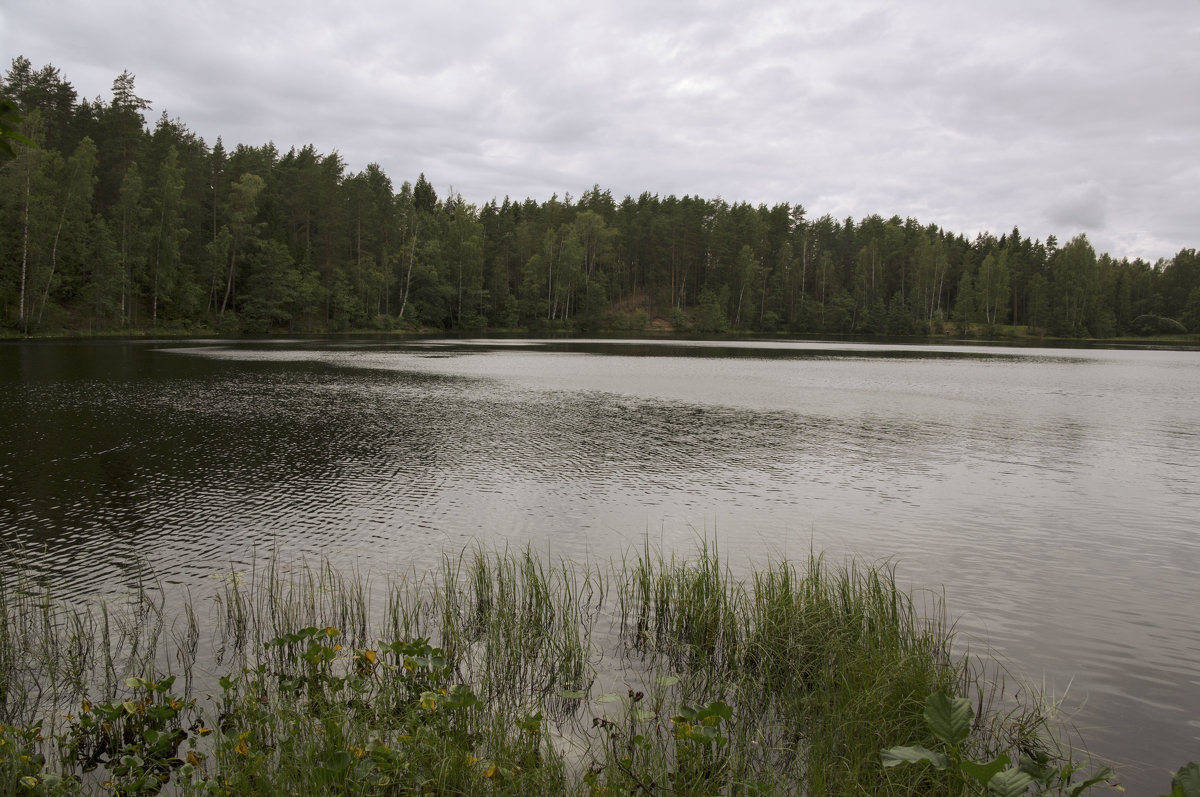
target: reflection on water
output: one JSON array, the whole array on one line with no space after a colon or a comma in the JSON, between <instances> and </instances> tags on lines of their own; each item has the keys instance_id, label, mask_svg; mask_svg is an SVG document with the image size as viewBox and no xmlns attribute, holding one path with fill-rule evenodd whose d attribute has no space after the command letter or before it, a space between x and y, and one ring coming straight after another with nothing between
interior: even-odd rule
<instances>
[{"instance_id":1,"label":"reflection on water","mask_svg":"<svg viewBox=\"0 0 1200 797\"><path fill-rule=\"evenodd\" d=\"M1195 353L821 344L425 341L405 344L309 343L10 344L0 347L0 529L26 562L72 593L120 583L140 555L167 581L195 586L221 568L248 563L275 550L382 570L426 566L471 543L525 545L570 557L609 557L644 537L685 553L714 532L735 563L817 550L894 558L901 577L918 586L946 586L963 634L991 645L1027 676L1090 701L1076 718L1096 751L1166 770L1194 757L1200 740L1200 630L1196 625L1200 451L1200 356ZM1124 780L1132 789L1146 773L1135 769Z\"/></svg>"}]
</instances>

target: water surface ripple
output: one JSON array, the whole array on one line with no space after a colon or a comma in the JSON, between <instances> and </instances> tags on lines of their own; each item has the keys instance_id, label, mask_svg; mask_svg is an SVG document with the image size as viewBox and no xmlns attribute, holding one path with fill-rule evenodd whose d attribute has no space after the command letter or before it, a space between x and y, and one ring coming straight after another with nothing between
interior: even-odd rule
<instances>
[{"instance_id":1,"label":"water surface ripple","mask_svg":"<svg viewBox=\"0 0 1200 797\"><path fill-rule=\"evenodd\" d=\"M1007 658L1010 668L1066 697L1093 752L1133 764L1123 774L1130 791L1165 790L1165 771L1200 756L1200 629L1195 619L1200 559L1200 354L1190 352L1035 349L794 343L664 343L616 341L218 342L11 343L0 346L0 521L6 569L16 557L72 595L124 584L143 557L166 582L190 586L278 551L385 572L435 564L442 553L474 544L531 546L560 556L606 558L649 539L683 554L713 535L737 567L771 556L806 557L810 549L892 560L906 584L946 589L963 638Z\"/></svg>"}]
</instances>

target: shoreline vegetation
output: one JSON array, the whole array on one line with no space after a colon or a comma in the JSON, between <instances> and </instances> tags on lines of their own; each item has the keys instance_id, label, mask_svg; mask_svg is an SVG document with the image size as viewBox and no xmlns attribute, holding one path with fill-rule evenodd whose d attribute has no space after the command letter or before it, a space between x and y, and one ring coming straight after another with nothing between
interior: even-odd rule
<instances>
[{"instance_id":1,"label":"shoreline vegetation","mask_svg":"<svg viewBox=\"0 0 1200 797\"><path fill-rule=\"evenodd\" d=\"M62 600L30 573L0 578L0 794L240 795L247 794L1027 794L1073 794L1108 781L1112 773L1077 760L1054 710L1033 690L1007 694L995 662L959 653L937 594L900 591L890 567L851 561L836 567L817 555L803 562L773 561L737 577L708 542L688 558L675 558L648 546L605 564L556 561L529 552L467 550L431 571L376 576L272 559L260 569L226 572L208 596L175 593L145 573L125 593L106 599Z\"/></svg>"},{"instance_id":2,"label":"shoreline vegetation","mask_svg":"<svg viewBox=\"0 0 1200 797\"><path fill-rule=\"evenodd\" d=\"M897 342L938 345L969 344L1049 345L1073 347L1124 346L1189 350L1200 347L1200 334L1168 334L1095 338L1059 337L1046 334L1044 330L1010 326L961 328L948 326L937 334L900 336L853 333L796 334L728 331L718 334L704 334L674 327L664 319L651 319L642 327L601 327L584 333L572 328L550 329L515 328L463 330L448 330L425 327L381 329L349 329L338 332L291 334L277 330L256 334L228 334L209 327L176 327L99 330L58 329L29 334L0 329L0 341L74 341L85 340L220 339L232 341L279 338L336 339L360 337L404 340L435 337L489 338L504 339L519 337L535 340L553 340L561 338L695 341L815 341L869 343L890 343Z\"/></svg>"},{"instance_id":3,"label":"shoreline vegetation","mask_svg":"<svg viewBox=\"0 0 1200 797\"><path fill-rule=\"evenodd\" d=\"M596 184L577 197L496 198L473 205L452 189L440 196L425 174L396 184L377 162L353 173L336 150L325 154L311 146L207 142L164 112L154 121L129 71L115 77L110 99L83 99L59 69L17 55L0 78L0 328L21 336L53 331L212 330L224 335L304 334L425 329L466 333L521 328L536 334L585 334L665 326L681 334L832 334L941 336L945 331L1028 327L1056 337L1085 339L1200 334L1200 257L1194 247L1149 259L1097 252L1085 235L1032 239L1017 228L966 235L928 221L876 213L857 219L820 215L783 195L770 204L643 192L620 197Z\"/></svg>"}]
</instances>

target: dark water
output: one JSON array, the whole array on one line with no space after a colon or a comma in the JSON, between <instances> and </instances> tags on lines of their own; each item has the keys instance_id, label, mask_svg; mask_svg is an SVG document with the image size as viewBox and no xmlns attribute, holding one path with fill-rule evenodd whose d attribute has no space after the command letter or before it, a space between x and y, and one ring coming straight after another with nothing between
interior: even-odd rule
<instances>
[{"instance_id":1,"label":"dark water","mask_svg":"<svg viewBox=\"0 0 1200 797\"><path fill-rule=\"evenodd\" d=\"M1127 763L1122 780L1132 793L1167 790L1167 771L1200 755L1200 353L795 343L687 344L634 342L428 341L413 343L216 342L0 344L0 533L5 544L20 543L24 564L51 576L66 595L121 584L139 557L149 558L166 582L190 585L276 550L382 571L425 566L472 543L526 545L561 556L607 558L649 538L669 550L690 553L706 535L740 566L772 556L806 557L810 549L894 560L903 582L946 590L963 639L1004 656L1011 669L1065 699L1092 752Z\"/></svg>"}]
</instances>

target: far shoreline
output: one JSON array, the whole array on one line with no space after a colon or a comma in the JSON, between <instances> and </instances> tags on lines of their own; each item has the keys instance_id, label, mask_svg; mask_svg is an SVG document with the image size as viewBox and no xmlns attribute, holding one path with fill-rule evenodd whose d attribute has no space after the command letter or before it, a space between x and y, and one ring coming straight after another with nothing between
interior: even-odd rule
<instances>
[{"instance_id":1,"label":"far shoreline","mask_svg":"<svg viewBox=\"0 0 1200 797\"><path fill-rule=\"evenodd\" d=\"M517 328L445 329L426 327L381 329L357 329L330 331L273 329L262 332L230 334L211 327L175 328L170 327L103 330L63 329L24 334L10 330L0 331L0 341L7 343L45 341L106 341L193 340L214 339L232 342L262 340L297 339L308 341L365 338L388 340L450 339L623 340L738 342L837 342L876 345L966 345L1092 349L1150 349L1187 351L1200 349L1200 334L1186 334L1086 338L1053 336L1025 327L996 327L991 334L983 334L983 330L965 330L947 328L944 334L898 336L866 333L773 333L757 331L726 332L717 334L680 331L665 323L649 325L644 329L601 328L592 330Z\"/></svg>"}]
</instances>

